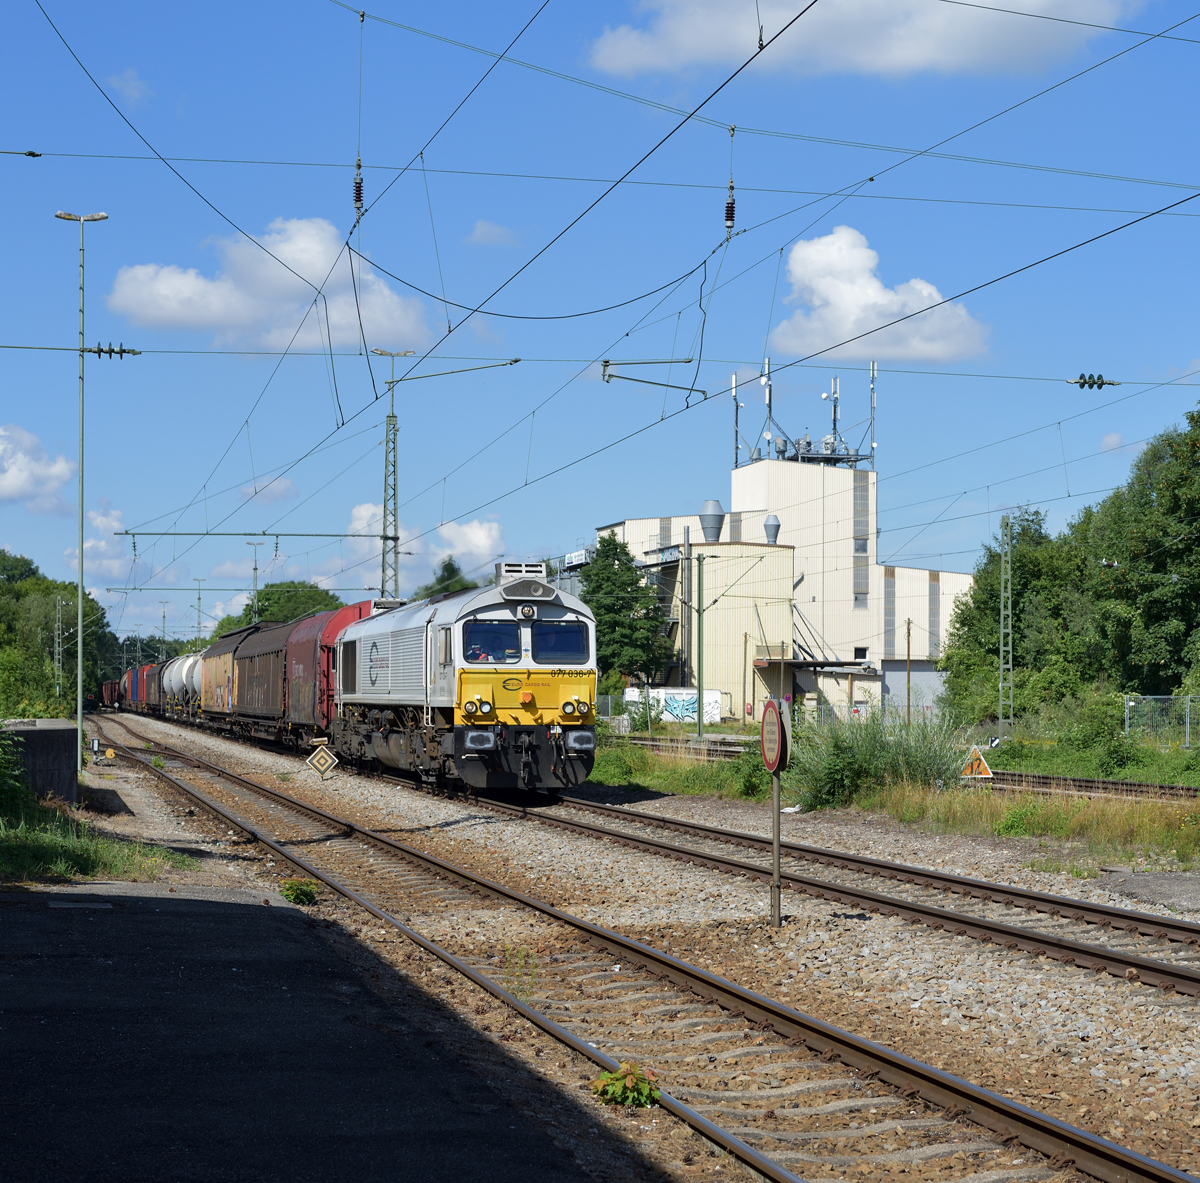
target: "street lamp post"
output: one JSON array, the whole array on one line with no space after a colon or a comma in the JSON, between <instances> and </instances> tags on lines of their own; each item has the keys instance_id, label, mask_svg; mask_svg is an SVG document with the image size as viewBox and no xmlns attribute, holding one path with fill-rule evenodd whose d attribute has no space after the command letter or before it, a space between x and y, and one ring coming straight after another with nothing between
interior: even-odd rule
<instances>
[{"instance_id":1,"label":"street lamp post","mask_svg":"<svg viewBox=\"0 0 1200 1183\"><path fill-rule=\"evenodd\" d=\"M79 222L80 232L79 279L79 397L78 420L78 551L77 578L77 624L76 635L77 657L77 739L76 752L77 776L83 772L83 702L84 574L84 309L84 226L85 222L106 220L108 215L102 212L85 215L76 215L60 211L55 216L60 219Z\"/></svg>"}]
</instances>

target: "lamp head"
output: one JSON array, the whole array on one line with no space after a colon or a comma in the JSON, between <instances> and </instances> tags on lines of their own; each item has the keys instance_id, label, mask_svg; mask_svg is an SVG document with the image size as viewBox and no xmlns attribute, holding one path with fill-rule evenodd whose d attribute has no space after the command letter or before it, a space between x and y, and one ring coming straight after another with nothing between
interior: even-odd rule
<instances>
[{"instance_id":1,"label":"lamp head","mask_svg":"<svg viewBox=\"0 0 1200 1183\"><path fill-rule=\"evenodd\" d=\"M59 219L72 221L83 222L106 220L108 219L108 214L101 212L84 215L77 215L63 211L59 211L54 215Z\"/></svg>"}]
</instances>

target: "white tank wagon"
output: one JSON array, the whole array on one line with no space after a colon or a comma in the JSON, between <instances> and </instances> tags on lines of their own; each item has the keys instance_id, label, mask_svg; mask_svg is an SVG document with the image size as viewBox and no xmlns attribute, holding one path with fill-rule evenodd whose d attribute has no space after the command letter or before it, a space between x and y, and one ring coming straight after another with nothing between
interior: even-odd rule
<instances>
[{"instance_id":1,"label":"white tank wagon","mask_svg":"<svg viewBox=\"0 0 1200 1183\"><path fill-rule=\"evenodd\" d=\"M472 787L543 789L551 793L584 781L593 767L595 748L595 620L582 601L546 583L544 564L498 563L496 585L446 594L382 610L347 627L338 638L336 660L338 682L334 745L339 753L363 764L379 763L430 781L458 780Z\"/></svg>"}]
</instances>

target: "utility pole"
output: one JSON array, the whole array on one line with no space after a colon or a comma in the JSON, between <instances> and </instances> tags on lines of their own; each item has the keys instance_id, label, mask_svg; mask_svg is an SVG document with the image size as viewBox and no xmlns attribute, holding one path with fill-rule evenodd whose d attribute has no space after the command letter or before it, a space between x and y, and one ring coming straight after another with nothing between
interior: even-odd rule
<instances>
[{"instance_id":1,"label":"utility pole","mask_svg":"<svg viewBox=\"0 0 1200 1183\"><path fill-rule=\"evenodd\" d=\"M682 638L682 646L679 678L681 687L687 687L691 682L691 643L692 633L691 610L693 602L692 591L692 561L690 537L690 527L685 525L683 530L682 585L682 603L684 609L681 622Z\"/></svg>"},{"instance_id":2,"label":"utility pole","mask_svg":"<svg viewBox=\"0 0 1200 1183\"><path fill-rule=\"evenodd\" d=\"M701 554L696 556L696 599L697 643L696 666L697 704L697 740L703 740L704 710L703 643L704 639L703 622L704 609L703 598L703 565L706 557Z\"/></svg>"},{"instance_id":3,"label":"utility pole","mask_svg":"<svg viewBox=\"0 0 1200 1183\"><path fill-rule=\"evenodd\" d=\"M1012 528L1010 515L1002 515L1000 530L1000 618L998 727L999 737L1004 738L1006 724L1009 738L1013 735L1013 648L1012 625Z\"/></svg>"},{"instance_id":4,"label":"utility pole","mask_svg":"<svg viewBox=\"0 0 1200 1183\"><path fill-rule=\"evenodd\" d=\"M258 595L258 578L257 555L257 547L266 544L263 542L247 542L246 544L254 547L253 584L252 613L252 623L257 624L259 620Z\"/></svg>"},{"instance_id":5,"label":"utility pole","mask_svg":"<svg viewBox=\"0 0 1200 1183\"><path fill-rule=\"evenodd\" d=\"M196 633L197 653L200 649L201 632L202 626L201 591L200 584L206 580L204 578L192 577L198 583L197 592L197 616Z\"/></svg>"},{"instance_id":6,"label":"utility pole","mask_svg":"<svg viewBox=\"0 0 1200 1183\"><path fill-rule=\"evenodd\" d=\"M391 598L398 599L398 460L398 421L394 411L394 363L397 356L413 356L413 350L395 352L374 348L370 352L391 358L391 377L387 384L389 396L389 411L385 425L385 448L383 514L381 538L381 598L388 598L389 582L391 587Z\"/></svg>"},{"instance_id":7,"label":"utility pole","mask_svg":"<svg viewBox=\"0 0 1200 1183\"><path fill-rule=\"evenodd\" d=\"M54 667L56 687L56 697L61 699L61 686L63 674L63 637L62 632L63 620L62 616L63 602L61 597L56 597L56 616L54 640Z\"/></svg>"},{"instance_id":8,"label":"utility pole","mask_svg":"<svg viewBox=\"0 0 1200 1183\"><path fill-rule=\"evenodd\" d=\"M911 635L912 621L909 617L906 622L906 724L911 726Z\"/></svg>"},{"instance_id":9,"label":"utility pole","mask_svg":"<svg viewBox=\"0 0 1200 1183\"><path fill-rule=\"evenodd\" d=\"M166 611L166 606L171 602L169 601L159 601L162 608L162 646L160 650L159 660L161 662L166 660L167 646L167 639L165 619Z\"/></svg>"}]
</instances>

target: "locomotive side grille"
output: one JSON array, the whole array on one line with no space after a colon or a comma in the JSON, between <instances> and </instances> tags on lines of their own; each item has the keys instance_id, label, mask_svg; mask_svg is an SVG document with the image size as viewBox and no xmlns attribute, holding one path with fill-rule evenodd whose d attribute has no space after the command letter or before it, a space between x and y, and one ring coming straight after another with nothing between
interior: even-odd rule
<instances>
[{"instance_id":1,"label":"locomotive side grille","mask_svg":"<svg viewBox=\"0 0 1200 1183\"><path fill-rule=\"evenodd\" d=\"M396 631L390 635L391 677L389 686L391 693L411 698L422 699L424 695L423 660L425 627Z\"/></svg>"},{"instance_id":2,"label":"locomotive side grille","mask_svg":"<svg viewBox=\"0 0 1200 1183\"><path fill-rule=\"evenodd\" d=\"M357 685L357 642L352 639L343 643L340 663L342 691L347 694L355 694Z\"/></svg>"}]
</instances>

